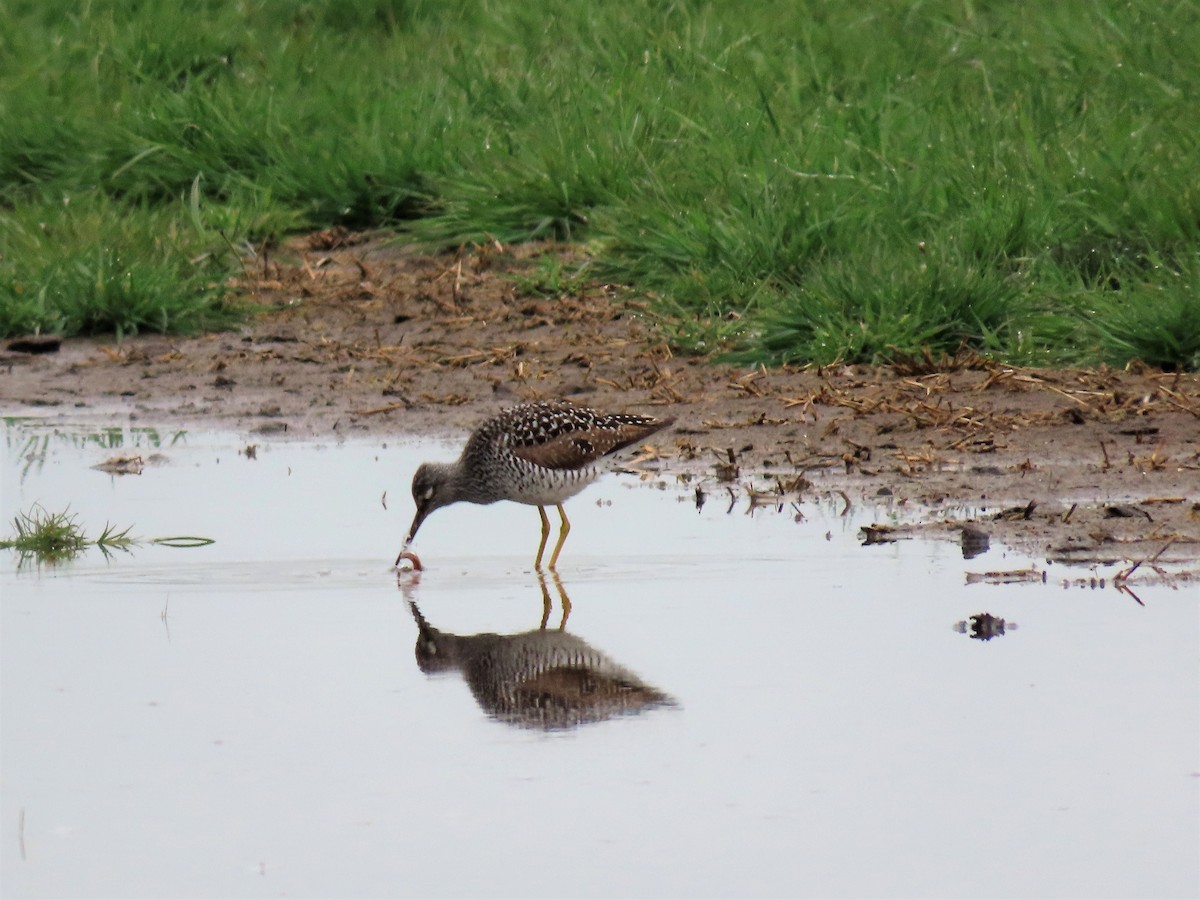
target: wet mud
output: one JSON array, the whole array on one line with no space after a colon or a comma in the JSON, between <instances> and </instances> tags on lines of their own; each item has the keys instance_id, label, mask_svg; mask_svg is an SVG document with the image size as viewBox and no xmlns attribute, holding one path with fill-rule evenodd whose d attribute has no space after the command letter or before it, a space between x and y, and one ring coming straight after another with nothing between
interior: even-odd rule
<instances>
[{"instance_id":1,"label":"wet mud","mask_svg":"<svg viewBox=\"0 0 1200 900\"><path fill-rule=\"evenodd\" d=\"M677 481L698 499L780 509L822 496L834 503L880 505L880 520L861 534L865 545L913 538L959 541L965 557L995 542L1047 560L1089 567L1114 565L1130 579L1193 580L1200 560L1200 375L1147 369L1040 370L1001 365L964 353L953 359L912 359L893 366L777 369L733 365L672 354L643 299L591 277L584 257L560 246L475 246L456 253L424 255L385 236L330 231L298 238L247 261L233 288L257 312L240 331L193 337L144 336L8 343L0 353L0 399L4 413L71 427L120 424L239 430L251 446L270 439L464 434L479 419L517 401L561 397L607 410L628 410L675 417L676 424L643 447L637 462ZM548 297L540 272L571 272L566 293Z\"/></svg>"}]
</instances>

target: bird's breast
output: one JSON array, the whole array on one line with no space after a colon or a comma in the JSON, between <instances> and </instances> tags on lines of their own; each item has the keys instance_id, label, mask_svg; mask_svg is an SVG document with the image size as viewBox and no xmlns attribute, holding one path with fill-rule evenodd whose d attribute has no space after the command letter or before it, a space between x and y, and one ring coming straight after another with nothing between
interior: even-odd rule
<instances>
[{"instance_id":1,"label":"bird's breast","mask_svg":"<svg viewBox=\"0 0 1200 900\"><path fill-rule=\"evenodd\" d=\"M569 469L551 469L533 465L521 465L514 474L513 489L503 498L524 504L543 506L560 504L581 491L600 476L600 470L594 466Z\"/></svg>"}]
</instances>

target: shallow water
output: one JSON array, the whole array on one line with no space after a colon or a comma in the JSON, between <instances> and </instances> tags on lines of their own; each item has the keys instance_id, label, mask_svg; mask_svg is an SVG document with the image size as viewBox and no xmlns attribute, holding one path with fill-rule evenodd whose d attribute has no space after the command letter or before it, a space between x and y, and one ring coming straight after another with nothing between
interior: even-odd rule
<instances>
[{"instance_id":1,"label":"shallow water","mask_svg":"<svg viewBox=\"0 0 1200 900\"><path fill-rule=\"evenodd\" d=\"M388 569L412 514L406 481L419 460L454 456L446 444L260 443L252 460L238 435L114 431L97 436L57 434L27 422L7 425L1 470L3 529L33 503L72 511L93 535L108 521L142 536L205 535L216 543L193 551L152 546L45 567L0 553L0 762L3 896L1189 896L1199 889L1200 619L1195 594L1162 587L1139 590L1144 607L1113 590L1062 588L1078 572L1050 568L1049 584L966 585L964 573L1027 567L1031 561L996 549L969 562L952 543L914 542L862 547L856 530L890 513L835 501L747 515L744 500L730 513L718 487L698 512L689 489L611 475L568 504L573 530L560 562L561 583L540 583L530 566L539 531L536 510L508 504L442 509L425 523L416 546L427 571L400 583ZM537 661L547 637L504 638L560 625L564 593L572 604L566 627L578 665L569 678L524 673L513 660ZM446 670L430 676L418 667L416 610L442 635L499 634L440 651ZM989 641L974 640L953 626L985 610L1021 626ZM140 476L111 476L89 468L113 453L161 454Z\"/></svg>"}]
</instances>

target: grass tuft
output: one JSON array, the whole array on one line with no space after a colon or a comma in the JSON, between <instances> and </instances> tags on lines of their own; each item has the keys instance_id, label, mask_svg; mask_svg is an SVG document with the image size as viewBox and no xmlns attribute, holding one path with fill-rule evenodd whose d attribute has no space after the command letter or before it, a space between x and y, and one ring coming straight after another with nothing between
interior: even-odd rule
<instances>
[{"instance_id":1,"label":"grass tuft","mask_svg":"<svg viewBox=\"0 0 1200 900\"><path fill-rule=\"evenodd\" d=\"M50 513L36 504L27 512L18 513L13 522L15 536L7 540L0 540L0 549L14 549L24 555L32 555L44 561L51 562L73 557L82 551L88 543L74 516L67 513Z\"/></svg>"},{"instance_id":2,"label":"grass tuft","mask_svg":"<svg viewBox=\"0 0 1200 900\"><path fill-rule=\"evenodd\" d=\"M1178 267L1162 262L1152 262L1150 272L1140 265L1106 273L1105 284L1119 285L1119 289L1099 293L1092 298L1096 303L1087 320L1099 343L1099 353L1105 361L1120 366L1133 359L1167 371L1181 370L1200 371L1200 293L1196 289L1200 272L1200 253L1196 253ZM1167 277L1155 277L1163 269L1169 270Z\"/></svg>"},{"instance_id":3,"label":"grass tuft","mask_svg":"<svg viewBox=\"0 0 1200 900\"><path fill-rule=\"evenodd\" d=\"M223 328L238 320L237 310L226 295L225 284L231 254L216 232L200 234L174 210L127 206L92 194L76 201L23 207L11 212L0 211L0 225L6 233L6 248L0 260L0 333L131 334L143 331L186 333Z\"/></svg>"},{"instance_id":4,"label":"grass tuft","mask_svg":"<svg viewBox=\"0 0 1200 900\"><path fill-rule=\"evenodd\" d=\"M13 520L14 536L0 541L0 549L15 549L23 558L30 557L46 563L55 563L71 559L93 545L107 557L118 551L130 552L141 540L130 535L131 527L119 530L111 524L106 524L99 535L93 539L87 538L75 515L68 512L51 513L37 503L26 512L20 512ZM195 548L213 544L213 539L191 536L155 538L148 542L176 548Z\"/></svg>"},{"instance_id":5,"label":"grass tuft","mask_svg":"<svg viewBox=\"0 0 1200 900\"><path fill-rule=\"evenodd\" d=\"M1014 322L1024 317L1028 302L1021 284L992 269L939 261L926 262L916 251L877 254L866 266L834 262L817 267L801 284L784 286L755 320L759 328L744 337L734 357L749 362L830 364L844 361L881 363L928 353L952 356L963 349L987 356L1016 345L1019 339L1011 334Z\"/></svg>"},{"instance_id":6,"label":"grass tuft","mask_svg":"<svg viewBox=\"0 0 1200 900\"><path fill-rule=\"evenodd\" d=\"M510 276L519 295L547 298L579 295L589 283L589 273L592 263L590 259L569 259L555 252L540 255L529 269L514 273Z\"/></svg>"}]
</instances>

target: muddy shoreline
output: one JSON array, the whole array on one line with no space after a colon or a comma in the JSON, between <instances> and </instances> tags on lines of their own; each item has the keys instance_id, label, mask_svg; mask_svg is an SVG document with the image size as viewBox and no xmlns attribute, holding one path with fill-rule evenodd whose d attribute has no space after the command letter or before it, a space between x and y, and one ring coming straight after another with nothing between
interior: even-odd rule
<instances>
[{"instance_id":1,"label":"muddy shoreline","mask_svg":"<svg viewBox=\"0 0 1200 900\"><path fill-rule=\"evenodd\" d=\"M293 240L267 258L249 261L234 288L263 311L240 331L188 338L69 339L50 352L0 351L0 398L5 416L30 416L64 428L119 424L237 431L248 441L463 434L481 417L520 400L562 397L600 408L676 416L677 422L640 453L640 463L725 502L778 506L822 496L837 502L900 505L915 524L863 535L868 542L918 537L963 541L966 555L979 536L1041 558L1080 565L1080 577L1138 567L1128 578L1195 579L1200 561L1200 376L1144 370L1046 371L997 365L980 359L914 360L897 367L836 366L823 370L764 370L672 356L643 305L611 286L594 283L570 296L546 297L514 283L513 273L532 281L538 255L571 253L560 247L474 248L461 254L425 256L380 236L325 232Z\"/></svg>"}]
</instances>

